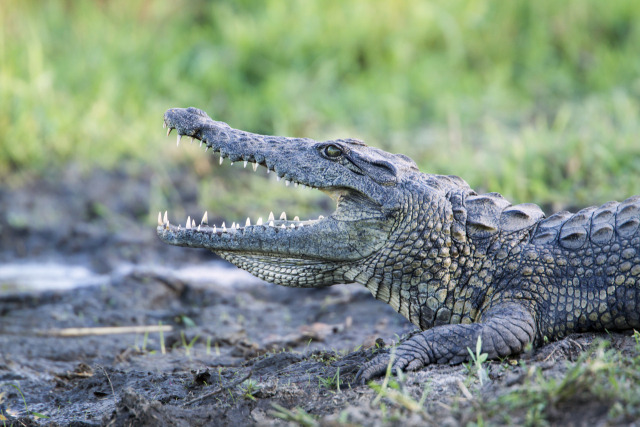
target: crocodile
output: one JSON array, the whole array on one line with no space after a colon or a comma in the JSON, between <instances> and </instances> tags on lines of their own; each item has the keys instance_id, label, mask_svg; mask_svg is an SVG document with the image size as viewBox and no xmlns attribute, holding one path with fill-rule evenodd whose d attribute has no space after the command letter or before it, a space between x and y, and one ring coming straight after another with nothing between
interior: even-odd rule
<instances>
[{"instance_id":1,"label":"crocodile","mask_svg":"<svg viewBox=\"0 0 640 427\"><path fill-rule=\"evenodd\" d=\"M176 128L178 145L183 135L195 138L223 159L264 167L288 185L302 185L323 191L336 201L336 209L330 216L307 220L270 217L255 224L209 225L206 214L198 225L191 217L184 226L172 224L159 214L157 232L161 240L172 245L209 249L228 261L266 281L293 287L321 287L342 283L361 283L379 300L386 302L422 331L396 346L395 352L381 352L361 366L356 377L361 383L383 374L390 362L393 370L417 370L434 363L458 364L467 360L478 342L489 358L501 358L522 352L527 346L539 346L573 332L640 329L640 196L583 209L576 213L562 211L547 217L535 203L513 205L498 193L478 194L460 177L422 173L409 157L373 148L356 139L342 139L320 142L306 138L265 136L231 128L227 123L212 120L206 113L194 107L169 109L163 117L167 135Z\"/></svg>"}]
</instances>

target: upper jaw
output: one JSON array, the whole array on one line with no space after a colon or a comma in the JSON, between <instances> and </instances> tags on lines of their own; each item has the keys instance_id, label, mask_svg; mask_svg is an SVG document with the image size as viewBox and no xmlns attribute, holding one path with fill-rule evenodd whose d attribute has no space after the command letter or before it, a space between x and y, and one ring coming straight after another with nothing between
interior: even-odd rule
<instances>
[{"instance_id":1,"label":"upper jaw","mask_svg":"<svg viewBox=\"0 0 640 427\"><path fill-rule=\"evenodd\" d=\"M228 124L211 119L204 111L191 107L186 109L172 108L165 113L163 124L167 129L167 136L175 128L177 132L177 142L180 143L182 136L187 136L201 141L201 146L205 143L205 151L212 149L214 153L220 153L220 165L226 157L233 163L243 161L245 168L250 162L255 172L260 164L267 169L267 173L275 172L278 180L284 179L286 185L300 185L320 189L335 199L344 192L356 192L369 199L371 204L381 206L387 205L394 192L393 188L378 186L377 191L371 194L369 183L363 178L346 177L343 168L322 159L318 154L318 147L326 144L307 138L293 138L261 135L231 128Z\"/></svg>"},{"instance_id":2,"label":"upper jaw","mask_svg":"<svg viewBox=\"0 0 640 427\"><path fill-rule=\"evenodd\" d=\"M169 109L165 114L163 124L169 135L174 128L177 132L177 145L184 135L201 141L200 145L205 144L205 151L212 149L214 153L220 153L220 165L227 157L233 165L233 162L243 162L245 167L250 163L255 172L260 164L267 169L267 173L275 172L278 180L284 179L287 186L292 184L296 186L301 185L316 188L322 187L321 182L317 182L284 162L288 154L293 156L299 146L291 147L297 143L313 143L311 139L304 139L264 136L231 128L228 124L211 119L204 111L191 107L186 109L176 108Z\"/></svg>"}]
</instances>

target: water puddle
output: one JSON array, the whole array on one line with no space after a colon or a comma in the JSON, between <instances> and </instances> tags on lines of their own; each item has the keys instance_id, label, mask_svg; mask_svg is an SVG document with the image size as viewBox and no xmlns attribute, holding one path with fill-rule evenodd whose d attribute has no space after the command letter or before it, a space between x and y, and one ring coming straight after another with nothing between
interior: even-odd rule
<instances>
[{"instance_id":1,"label":"water puddle","mask_svg":"<svg viewBox=\"0 0 640 427\"><path fill-rule=\"evenodd\" d=\"M220 262L215 262L178 268L159 267L155 265L142 266L129 264L120 267L108 274L98 274L83 265L72 265L54 262L20 262L0 265L0 293L24 292L52 290L67 290L87 286L97 286L110 284L114 277L120 277L134 272L166 275L175 277L189 283L206 284L225 287L236 288L246 285L254 285L263 281L244 271Z\"/></svg>"}]
</instances>

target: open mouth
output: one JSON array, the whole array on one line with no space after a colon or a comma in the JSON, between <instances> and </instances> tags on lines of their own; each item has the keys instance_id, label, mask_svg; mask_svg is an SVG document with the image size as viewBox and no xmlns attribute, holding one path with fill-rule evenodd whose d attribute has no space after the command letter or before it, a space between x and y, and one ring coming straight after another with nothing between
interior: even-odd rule
<instances>
[{"instance_id":1,"label":"open mouth","mask_svg":"<svg viewBox=\"0 0 640 427\"><path fill-rule=\"evenodd\" d=\"M176 129L178 146L184 136L199 140L204 150L219 154L219 163L223 165L225 158L232 164L237 162L256 171L260 165L273 174L287 186L312 188L324 192L336 202L336 209L329 215L312 219L288 218L285 212L277 216L271 213L265 218L248 219L243 223L209 224L207 212L200 219L188 217L184 224L171 224L167 212L158 214L157 234L164 242L174 245L209 249L239 265L251 257L253 263L272 263L275 257L293 264L304 261L323 262L345 261L361 259L378 249L388 235L392 222L381 210L379 204L365 195L366 185L358 174L344 168L349 148L341 140L322 142L306 139L259 135L231 128L226 123L214 121L200 110L193 108L167 110L163 121L168 135Z\"/></svg>"}]
</instances>

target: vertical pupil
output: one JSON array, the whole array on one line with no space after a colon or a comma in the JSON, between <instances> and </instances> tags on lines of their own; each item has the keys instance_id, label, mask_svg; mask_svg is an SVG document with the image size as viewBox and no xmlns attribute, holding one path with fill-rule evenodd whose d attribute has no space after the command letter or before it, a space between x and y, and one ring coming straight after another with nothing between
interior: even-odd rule
<instances>
[{"instance_id":1,"label":"vertical pupil","mask_svg":"<svg viewBox=\"0 0 640 427\"><path fill-rule=\"evenodd\" d=\"M337 147L333 146L328 146L326 149L326 154L331 157L336 157L340 155L341 153L341 152Z\"/></svg>"}]
</instances>

